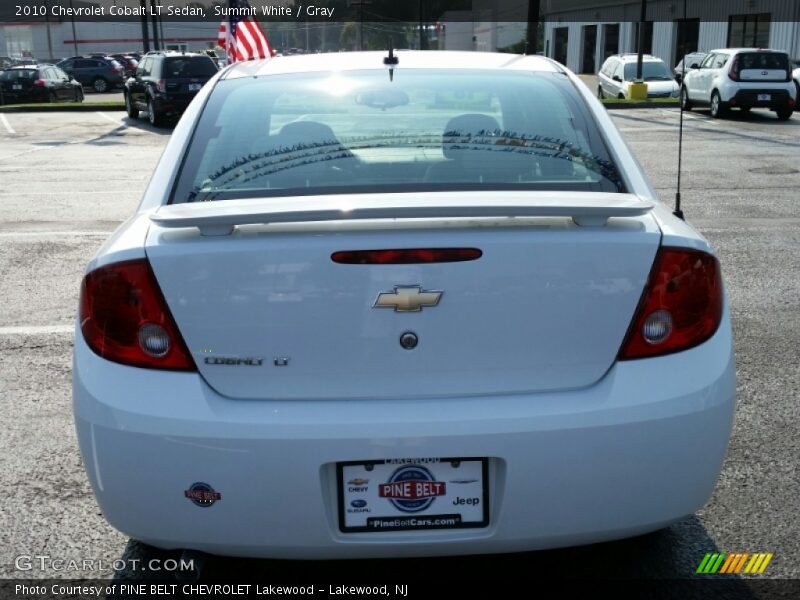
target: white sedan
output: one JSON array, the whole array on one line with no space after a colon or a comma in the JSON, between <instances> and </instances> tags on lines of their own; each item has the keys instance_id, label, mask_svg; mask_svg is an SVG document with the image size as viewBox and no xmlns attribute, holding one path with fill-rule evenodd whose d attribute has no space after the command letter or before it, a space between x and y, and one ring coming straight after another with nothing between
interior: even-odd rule
<instances>
[{"instance_id":1,"label":"white sedan","mask_svg":"<svg viewBox=\"0 0 800 600\"><path fill-rule=\"evenodd\" d=\"M603 107L573 73L545 57L450 52L364 52L279 58L232 65L203 88L177 125L136 213L116 231L89 264L83 281L74 353L74 406L78 437L89 480L107 521L125 534L157 547L244 556L295 558L383 557L519 551L597 542L655 531L692 514L708 501L723 463L734 414L735 380L730 317L717 259L706 240L661 203Z\"/></svg>"}]
</instances>

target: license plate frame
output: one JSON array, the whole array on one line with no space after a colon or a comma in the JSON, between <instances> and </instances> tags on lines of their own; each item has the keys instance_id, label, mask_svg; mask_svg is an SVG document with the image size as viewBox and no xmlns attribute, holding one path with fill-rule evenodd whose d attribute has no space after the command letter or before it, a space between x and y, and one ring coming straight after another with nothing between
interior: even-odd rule
<instances>
[{"instance_id":1,"label":"license plate frame","mask_svg":"<svg viewBox=\"0 0 800 600\"><path fill-rule=\"evenodd\" d=\"M771 94L758 94L757 97L757 101L760 102L770 102L772 99Z\"/></svg>"},{"instance_id":2,"label":"license plate frame","mask_svg":"<svg viewBox=\"0 0 800 600\"><path fill-rule=\"evenodd\" d=\"M192 92L194 91L198 91L202 88L202 84L198 83L191 83L189 84L188 85L188 91Z\"/></svg>"},{"instance_id":3,"label":"license plate frame","mask_svg":"<svg viewBox=\"0 0 800 600\"><path fill-rule=\"evenodd\" d=\"M489 459L485 457L444 457L440 458L346 461L336 463L337 488L336 498L339 530L343 533L376 533L487 528L490 521ZM391 497L392 485L399 483L429 491L431 501L426 495L411 498ZM390 495L382 496L383 491Z\"/></svg>"},{"instance_id":4,"label":"license plate frame","mask_svg":"<svg viewBox=\"0 0 800 600\"><path fill-rule=\"evenodd\" d=\"M24 87L20 84L13 84L12 86L12 90L15 91L21 91L23 88Z\"/></svg>"}]
</instances>

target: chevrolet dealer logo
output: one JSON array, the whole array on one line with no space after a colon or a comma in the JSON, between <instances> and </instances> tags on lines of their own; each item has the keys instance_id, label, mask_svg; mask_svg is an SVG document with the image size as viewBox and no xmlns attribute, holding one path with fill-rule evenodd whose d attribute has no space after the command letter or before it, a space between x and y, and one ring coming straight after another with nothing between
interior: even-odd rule
<instances>
[{"instance_id":1,"label":"chevrolet dealer logo","mask_svg":"<svg viewBox=\"0 0 800 600\"><path fill-rule=\"evenodd\" d=\"M439 291L422 291L421 286L395 286L394 292L384 292L379 294L372 308L394 308L395 312L420 312L423 307L432 307L438 305L443 292Z\"/></svg>"}]
</instances>

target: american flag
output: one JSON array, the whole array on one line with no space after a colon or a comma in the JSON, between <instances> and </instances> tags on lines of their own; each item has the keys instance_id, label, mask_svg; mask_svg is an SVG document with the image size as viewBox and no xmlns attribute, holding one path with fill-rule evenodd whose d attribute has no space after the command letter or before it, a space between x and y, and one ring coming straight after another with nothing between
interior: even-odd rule
<instances>
[{"instance_id":1,"label":"american flag","mask_svg":"<svg viewBox=\"0 0 800 600\"><path fill-rule=\"evenodd\" d=\"M272 49L264 32L253 16L234 16L235 12L219 25L217 44L226 50L229 63L257 59L272 58ZM228 8L237 9L250 9L248 0L228 0Z\"/></svg>"}]
</instances>

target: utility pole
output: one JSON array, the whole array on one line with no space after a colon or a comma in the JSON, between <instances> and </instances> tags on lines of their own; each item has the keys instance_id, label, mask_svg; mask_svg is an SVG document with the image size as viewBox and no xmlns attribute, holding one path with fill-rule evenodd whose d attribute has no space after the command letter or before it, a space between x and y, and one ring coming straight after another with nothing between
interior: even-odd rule
<instances>
[{"instance_id":1,"label":"utility pole","mask_svg":"<svg viewBox=\"0 0 800 600\"><path fill-rule=\"evenodd\" d=\"M536 54L538 51L538 32L539 26L540 0L528 0L528 13L527 36L525 47L525 54Z\"/></svg>"},{"instance_id":2,"label":"utility pole","mask_svg":"<svg viewBox=\"0 0 800 600\"><path fill-rule=\"evenodd\" d=\"M141 11L141 25L142 31L143 49L145 53L150 52L150 43L149 38L146 8L146 0L139 0Z\"/></svg>"},{"instance_id":3,"label":"utility pole","mask_svg":"<svg viewBox=\"0 0 800 600\"><path fill-rule=\"evenodd\" d=\"M643 80L643 54L645 30L646 14L646 4L647 0L641 0L641 12L639 24L638 47L637 67L636 76L636 81L639 82Z\"/></svg>"},{"instance_id":4,"label":"utility pole","mask_svg":"<svg viewBox=\"0 0 800 600\"><path fill-rule=\"evenodd\" d=\"M158 18L156 10L155 0L150 0L151 16L152 25L153 41L153 49L156 51L160 50L159 44L158 25Z\"/></svg>"},{"instance_id":5,"label":"utility pole","mask_svg":"<svg viewBox=\"0 0 800 600\"><path fill-rule=\"evenodd\" d=\"M69 0L70 11L71 15L71 25L72 31L74 52L74 56L78 56L77 37L75 24L73 3L72 0Z\"/></svg>"},{"instance_id":6,"label":"utility pole","mask_svg":"<svg viewBox=\"0 0 800 600\"><path fill-rule=\"evenodd\" d=\"M419 0L419 49L423 50L427 49L426 39L424 33L423 7L423 0Z\"/></svg>"},{"instance_id":7,"label":"utility pole","mask_svg":"<svg viewBox=\"0 0 800 600\"><path fill-rule=\"evenodd\" d=\"M54 58L52 45L51 30L49 15L49 0L44 0L45 12L46 26L47 32L48 54L48 61L52 61Z\"/></svg>"}]
</instances>

